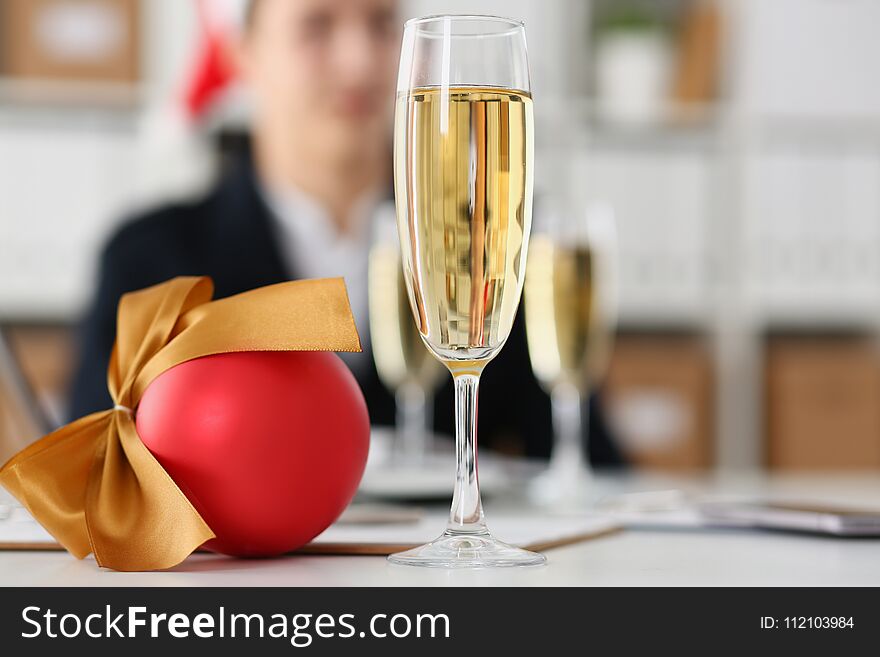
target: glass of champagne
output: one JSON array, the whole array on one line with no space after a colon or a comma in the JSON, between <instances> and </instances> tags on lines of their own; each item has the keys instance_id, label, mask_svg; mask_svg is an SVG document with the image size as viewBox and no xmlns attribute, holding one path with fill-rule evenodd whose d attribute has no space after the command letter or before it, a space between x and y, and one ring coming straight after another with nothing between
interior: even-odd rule
<instances>
[{"instance_id":1,"label":"glass of champagne","mask_svg":"<svg viewBox=\"0 0 880 657\"><path fill-rule=\"evenodd\" d=\"M412 316L402 270L400 246L393 205L387 204L382 206L375 219L373 245L370 252L368 274L370 337L373 356L379 376L385 386L394 393L396 408L396 436L392 456L392 462L416 465L423 464L429 452L429 411L432 395L441 379L443 368L424 345Z\"/></svg>"},{"instance_id":2,"label":"glass of champagne","mask_svg":"<svg viewBox=\"0 0 880 657\"><path fill-rule=\"evenodd\" d=\"M533 117L524 27L519 21L487 16L438 16L411 20L404 28L395 119L395 190L404 275L411 307L421 337L431 353L451 371L455 388L456 438L456 478L448 524L442 535L431 543L388 557L393 563L437 567L479 567L544 564L545 557L495 540L487 528L480 498L476 449L477 393L480 375L487 363L500 352L509 334L519 304L525 272L531 217L533 178Z\"/></svg>"},{"instance_id":3,"label":"glass of champagne","mask_svg":"<svg viewBox=\"0 0 880 657\"><path fill-rule=\"evenodd\" d=\"M588 426L589 395L598 385L606 372L613 347L613 328L616 322L616 227L611 206L594 202L581 216L546 214L536 227L530 250L524 302L528 347L534 375L551 398L554 435L550 466L535 482L534 494L540 501L557 503L564 500L576 503L585 501L590 493L591 471L585 451L584 437Z\"/></svg>"}]
</instances>

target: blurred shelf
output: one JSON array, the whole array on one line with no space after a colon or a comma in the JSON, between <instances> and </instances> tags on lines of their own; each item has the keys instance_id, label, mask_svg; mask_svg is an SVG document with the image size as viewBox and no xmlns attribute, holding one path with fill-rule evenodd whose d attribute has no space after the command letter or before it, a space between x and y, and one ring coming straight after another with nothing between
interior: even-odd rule
<instances>
[{"instance_id":1,"label":"blurred shelf","mask_svg":"<svg viewBox=\"0 0 880 657\"><path fill-rule=\"evenodd\" d=\"M675 307L640 306L632 304L627 307L621 308L617 323L621 331L632 332L706 332L711 330L712 326L711 315L705 307Z\"/></svg>"},{"instance_id":2,"label":"blurred shelf","mask_svg":"<svg viewBox=\"0 0 880 657\"><path fill-rule=\"evenodd\" d=\"M719 133L714 127L685 127L668 125L646 126L629 126L612 123L602 123L590 127L581 138L579 144L586 148L597 150L616 150L636 152L662 152L713 151L718 147Z\"/></svg>"},{"instance_id":3,"label":"blurred shelf","mask_svg":"<svg viewBox=\"0 0 880 657\"><path fill-rule=\"evenodd\" d=\"M7 295L0 299L0 326L19 325L69 325L78 322L85 310L85 302L81 299L60 299L61 295L50 298L26 299L16 296Z\"/></svg>"},{"instance_id":4,"label":"blurred shelf","mask_svg":"<svg viewBox=\"0 0 880 657\"><path fill-rule=\"evenodd\" d=\"M590 97L568 98L550 98L541 100L542 105L536 109L536 121L540 138L548 149L573 146L646 151L659 151L715 147L722 132L721 116L724 110L723 105L717 102L701 104L681 104L671 103L660 109L656 118L648 120L630 120L618 117L599 101Z\"/></svg>"},{"instance_id":5,"label":"blurred shelf","mask_svg":"<svg viewBox=\"0 0 880 657\"><path fill-rule=\"evenodd\" d=\"M789 147L800 151L848 149L858 149L876 151L880 146L880 116L868 115L855 115L847 117L803 114L801 115L777 115L747 116L742 121L741 137L751 142L773 147Z\"/></svg>"},{"instance_id":6,"label":"blurred shelf","mask_svg":"<svg viewBox=\"0 0 880 657\"><path fill-rule=\"evenodd\" d=\"M143 89L141 85L115 82L97 82L81 80L25 79L4 76L0 76L0 108L6 109L17 108L54 110L58 109L107 112L133 112L139 108L143 100Z\"/></svg>"},{"instance_id":7,"label":"blurred shelf","mask_svg":"<svg viewBox=\"0 0 880 657\"><path fill-rule=\"evenodd\" d=\"M767 331L788 331L853 332L880 333L880 310L865 305L857 307L824 306L820 304L788 305L776 304L756 313L757 325Z\"/></svg>"}]
</instances>

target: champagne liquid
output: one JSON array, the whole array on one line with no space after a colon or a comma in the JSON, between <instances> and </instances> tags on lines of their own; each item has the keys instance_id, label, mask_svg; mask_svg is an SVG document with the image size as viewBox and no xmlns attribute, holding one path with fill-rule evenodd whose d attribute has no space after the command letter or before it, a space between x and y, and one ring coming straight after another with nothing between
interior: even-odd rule
<instances>
[{"instance_id":1,"label":"champagne liquid","mask_svg":"<svg viewBox=\"0 0 880 657\"><path fill-rule=\"evenodd\" d=\"M497 354L509 335L522 292L532 205L533 131L532 101L527 93L496 88L456 87L442 91L438 88L418 89L398 95L395 124L395 181L399 227L402 243L403 267L418 328L430 348L442 361L485 361Z\"/></svg>"},{"instance_id":2,"label":"champagne liquid","mask_svg":"<svg viewBox=\"0 0 880 657\"><path fill-rule=\"evenodd\" d=\"M584 393L601 379L607 366L611 350L611 332L602 315L596 274L597 262L595 253L587 247L570 247L553 243L545 237L535 237L530 251L524 303L528 345L532 367L537 379L548 392L559 383L568 383Z\"/></svg>"},{"instance_id":3,"label":"champagne liquid","mask_svg":"<svg viewBox=\"0 0 880 657\"><path fill-rule=\"evenodd\" d=\"M385 386L394 391L406 384L418 384L424 391L431 392L436 386L444 370L425 346L414 322L401 267L399 247L395 244L379 244L371 250L369 262L369 281L370 327L372 350L379 376Z\"/></svg>"}]
</instances>

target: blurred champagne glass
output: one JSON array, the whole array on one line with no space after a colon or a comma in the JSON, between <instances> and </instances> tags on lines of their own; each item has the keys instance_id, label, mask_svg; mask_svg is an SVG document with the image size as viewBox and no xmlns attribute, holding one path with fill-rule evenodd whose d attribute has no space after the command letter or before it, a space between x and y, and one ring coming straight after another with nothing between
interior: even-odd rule
<instances>
[{"instance_id":1,"label":"blurred champagne glass","mask_svg":"<svg viewBox=\"0 0 880 657\"><path fill-rule=\"evenodd\" d=\"M430 450L430 425L432 396L441 380L443 368L428 350L422 341L411 312L403 275L394 206L390 205L382 207L375 220L373 245L370 253L368 275L370 336L373 356L380 379L387 388L394 393L396 408L396 434L392 454L392 462L414 464L423 463Z\"/></svg>"},{"instance_id":2,"label":"blurred champagne glass","mask_svg":"<svg viewBox=\"0 0 880 657\"><path fill-rule=\"evenodd\" d=\"M549 469L536 480L534 494L543 502L556 502L562 499L577 503L585 501L590 493L591 474L586 439L589 428L589 396L600 384L607 370L612 350L617 311L616 266L617 237L613 212L607 204L594 203L580 217L549 214L542 225L536 225L530 249L524 301L528 348L534 374L551 399L554 437Z\"/></svg>"}]
</instances>

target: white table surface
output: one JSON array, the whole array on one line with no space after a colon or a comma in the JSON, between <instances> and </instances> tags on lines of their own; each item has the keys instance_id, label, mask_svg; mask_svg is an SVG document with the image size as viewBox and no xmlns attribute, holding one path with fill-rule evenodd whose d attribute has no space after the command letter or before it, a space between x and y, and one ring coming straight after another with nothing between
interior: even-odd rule
<instances>
[{"instance_id":1,"label":"white table surface","mask_svg":"<svg viewBox=\"0 0 880 657\"><path fill-rule=\"evenodd\" d=\"M0 552L0 587L13 586L509 586L663 586L676 585L717 586L880 585L880 539L844 539L739 530L629 530L546 552L550 563L540 568L448 571L389 565L383 557L297 556L263 560L241 560L199 553L168 572L120 573L99 569L91 558L80 562L64 552ZM734 475L684 479L646 477L605 480L604 489L620 493L676 488L691 494L708 493L737 496L776 497L880 508L880 474L826 475L775 477ZM486 504L490 525L493 506L504 508L501 499Z\"/></svg>"}]
</instances>

